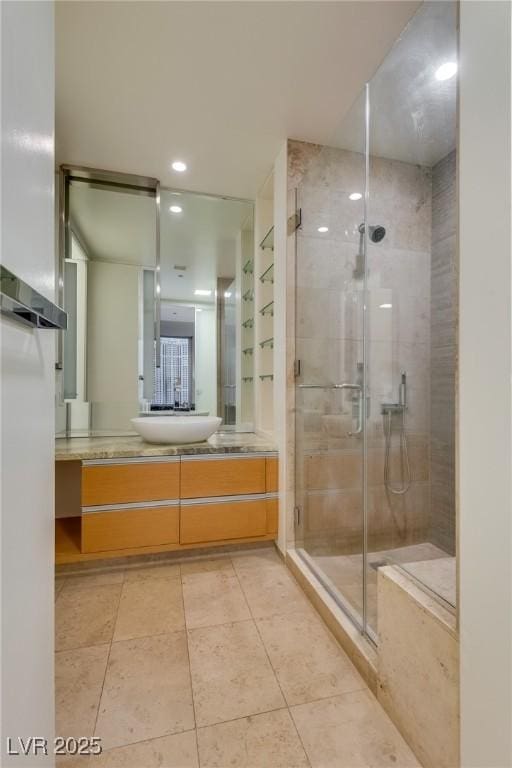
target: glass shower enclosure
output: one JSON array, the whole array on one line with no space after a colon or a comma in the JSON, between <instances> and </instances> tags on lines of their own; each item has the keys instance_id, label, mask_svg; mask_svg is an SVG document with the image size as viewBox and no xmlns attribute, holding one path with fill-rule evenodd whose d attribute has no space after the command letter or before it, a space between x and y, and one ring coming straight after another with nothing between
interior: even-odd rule
<instances>
[{"instance_id":1,"label":"glass shower enclosure","mask_svg":"<svg viewBox=\"0 0 512 768\"><path fill-rule=\"evenodd\" d=\"M424 3L346 116L330 147L291 141L289 152L294 169L301 168L295 192L303 223L296 235L295 320L297 371L295 386L295 539L298 552L352 620L372 641L377 642L378 568L395 563L452 610L455 606L455 395L457 304L456 219L456 112L457 24L455 3Z\"/></svg>"}]
</instances>

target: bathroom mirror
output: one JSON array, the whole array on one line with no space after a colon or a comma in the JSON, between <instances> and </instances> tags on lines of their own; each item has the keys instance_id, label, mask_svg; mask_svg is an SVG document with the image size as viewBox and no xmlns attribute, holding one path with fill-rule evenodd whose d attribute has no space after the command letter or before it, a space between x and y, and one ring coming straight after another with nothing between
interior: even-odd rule
<instances>
[{"instance_id":1,"label":"bathroom mirror","mask_svg":"<svg viewBox=\"0 0 512 768\"><path fill-rule=\"evenodd\" d=\"M250 202L161 189L157 180L65 166L61 173L60 216L61 226L60 265L61 298L69 317L69 328L60 341L57 378L63 404L57 408L57 436L74 436L134 434L130 420L142 413L146 415L181 412L222 416L225 429L252 430L252 397L241 397L242 356L241 345L241 286L244 265L252 259L253 239L253 206Z\"/></svg>"},{"instance_id":2,"label":"bathroom mirror","mask_svg":"<svg viewBox=\"0 0 512 768\"><path fill-rule=\"evenodd\" d=\"M253 258L253 202L170 190L161 190L161 271L162 344L168 344L163 333L170 327L165 324L182 316L189 325L186 331L191 372L187 406L193 406L197 412L222 417L224 428L250 430L253 422L252 399L242 401L241 392L242 359L241 342L241 286L244 265ZM173 398L178 404L182 381L178 376L178 394Z\"/></svg>"}]
</instances>

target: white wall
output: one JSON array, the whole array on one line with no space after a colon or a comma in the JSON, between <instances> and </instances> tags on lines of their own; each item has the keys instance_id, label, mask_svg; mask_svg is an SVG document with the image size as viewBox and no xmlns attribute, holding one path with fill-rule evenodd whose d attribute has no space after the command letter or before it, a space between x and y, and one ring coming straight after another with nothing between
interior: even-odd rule
<instances>
[{"instance_id":1,"label":"white wall","mask_svg":"<svg viewBox=\"0 0 512 768\"><path fill-rule=\"evenodd\" d=\"M511 313L510 74L511 4L503 2L471 2L463 0L460 10L460 145L459 164L460 244L460 366L459 441L459 581L461 676L461 761L464 768L507 768L512 765L512 543L511 426L512 410L511 387Z\"/></svg>"},{"instance_id":2,"label":"white wall","mask_svg":"<svg viewBox=\"0 0 512 768\"><path fill-rule=\"evenodd\" d=\"M1 463L1 754L0 765L53 765L53 759L6 758L6 737L53 736L54 720L53 661L54 471L54 389L55 331L31 330L2 317L1 322L1 416L2 424ZM2 64L2 212L1 259L3 264L45 296L54 298L54 4L45 2L5 2L1 4Z\"/></svg>"},{"instance_id":3,"label":"white wall","mask_svg":"<svg viewBox=\"0 0 512 768\"><path fill-rule=\"evenodd\" d=\"M140 267L91 260L88 265L87 348L87 397L92 409L92 427L99 430L131 430L130 418L138 416L138 348L139 326L139 289Z\"/></svg>"},{"instance_id":4,"label":"white wall","mask_svg":"<svg viewBox=\"0 0 512 768\"><path fill-rule=\"evenodd\" d=\"M195 376L196 398L196 411L208 411L210 415L217 415L217 329L215 305L210 307L204 306L201 311L196 311L195 320L196 325L195 332Z\"/></svg>"}]
</instances>

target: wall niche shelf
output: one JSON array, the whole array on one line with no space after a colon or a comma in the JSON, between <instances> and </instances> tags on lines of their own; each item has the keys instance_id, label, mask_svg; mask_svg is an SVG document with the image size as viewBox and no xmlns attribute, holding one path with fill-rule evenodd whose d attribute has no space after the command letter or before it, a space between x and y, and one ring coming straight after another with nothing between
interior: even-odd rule
<instances>
[{"instance_id":1,"label":"wall niche shelf","mask_svg":"<svg viewBox=\"0 0 512 768\"><path fill-rule=\"evenodd\" d=\"M259 311L262 316L272 316L273 318L274 312L274 302L273 300L269 302L263 307Z\"/></svg>"},{"instance_id":2,"label":"wall niche shelf","mask_svg":"<svg viewBox=\"0 0 512 768\"><path fill-rule=\"evenodd\" d=\"M259 278L260 282L265 283L269 283L274 284L274 263L272 263L263 273Z\"/></svg>"},{"instance_id":3,"label":"wall niche shelf","mask_svg":"<svg viewBox=\"0 0 512 768\"><path fill-rule=\"evenodd\" d=\"M274 226L272 226L262 240L259 247L263 250L267 249L274 250Z\"/></svg>"},{"instance_id":4,"label":"wall niche shelf","mask_svg":"<svg viewBox=\"0 0 512 768\"><path fill-rule=\"evenodd\" d=\"M254 363L255 424L257 431L270 437L274 432L274 388L273 381L275 361L274 331L274 318L275 280L274 269L276 254L275 250L274 209L274 178L272 172L256 196L255 212L254 295ZM279 281L279 272L276 277Z\"/></svg>"}]
</instances>

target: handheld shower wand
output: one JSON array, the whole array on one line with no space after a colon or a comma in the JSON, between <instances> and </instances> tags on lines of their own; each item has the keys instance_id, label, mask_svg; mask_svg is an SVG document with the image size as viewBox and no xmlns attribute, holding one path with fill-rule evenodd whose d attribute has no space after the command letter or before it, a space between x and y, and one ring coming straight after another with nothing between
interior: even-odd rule
<instances>
[{"instance_id":1,"label":"handheld shower wand","mask_svg":"<svg viewBox=\"0 0 512 768\"><path fill-rule=\"evenodd\" d=\"M396 495L403 495L408 491L411 485L411 476L406 433L407 386L407 379L406 372L402 370L399 388L399 399L398 403L382 403L382 414L386 416L385 429L385 450L384 481L386 489L389 493ZM400 455L402 466L404 471L401 485L397 487L393 485L390 479L390 458L392 431L392 417L394 413L401 415L400 436Z\"/></svg>"}]
</instances>

